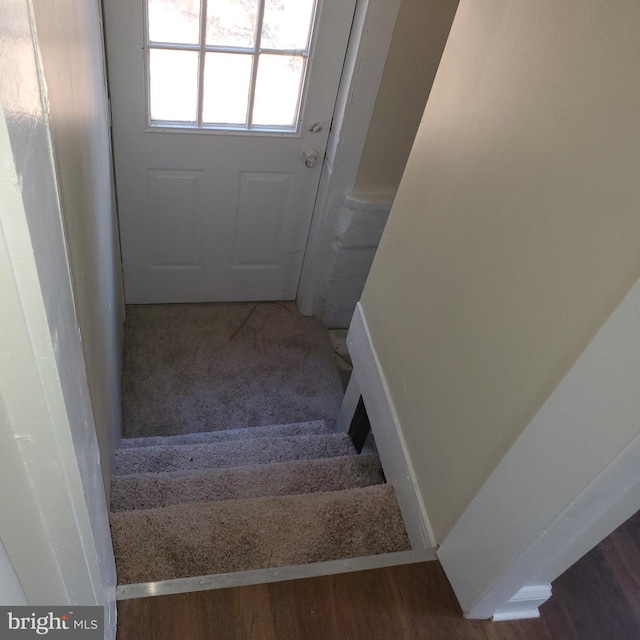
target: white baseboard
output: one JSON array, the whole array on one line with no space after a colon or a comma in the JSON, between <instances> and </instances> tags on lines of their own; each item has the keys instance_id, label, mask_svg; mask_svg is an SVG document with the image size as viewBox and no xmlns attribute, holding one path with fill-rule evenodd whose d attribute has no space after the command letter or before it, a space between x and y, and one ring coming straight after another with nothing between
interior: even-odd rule
<instances>
[{"instance_id":1,"label":"white baseboard","mask_svg":"<svg viewBox=\"0 0 640 640\"><path fill-rule=\"evenodd\" d=\"M363 398L387 481L393 486L413 549L436 548L436 541L417 484L414 471L390 392L370 335L363 309L358 302L347 337L347 344L354 367L353 374Z\"/></svg>"},{"instance_id":2,"label":"white baseboard","mask_svg":"<svg viewBox=\"0 0 640 640\"><path fill-rule=\"evenodd\" d=\"M552 593L551 585L530 586L526 586L521 589L506 603L495 611L492 617L492 621L502 621L526 619L539 617L539 607L551 597Z\"/></svg>"},{"instance_id":3,"label":"white baseboard","mask_svg":"<svg viewBox=\"0 0 640 640\"><path fill-rule=\"evenodd\" d=\"M116 599L123 600L147 597L235 587L277 582L354 572L436 560L435 551L430 549L422 549L382 554L307 564L221 574L216 574L161 581L123 585L117 586Z\"/></svg>"}]
</instances>

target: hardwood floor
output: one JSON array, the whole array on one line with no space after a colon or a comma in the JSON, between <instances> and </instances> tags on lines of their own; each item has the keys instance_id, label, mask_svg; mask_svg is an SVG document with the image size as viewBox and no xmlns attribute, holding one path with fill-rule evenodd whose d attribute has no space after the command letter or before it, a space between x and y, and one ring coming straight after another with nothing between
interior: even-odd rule
<instances>
[{"instance_id":1,"label":"hardwood floor","mask_svg":"<svg viewBox=\"0 0 640 640\"><path fill-rule=\"evenodd\" d=\"M553 598L542 607L542 617L537 620L498 623L464 620L442 569L434 562L272 584L123 601L118 604L119 618L118 640L165 640L183 638L191 640L548 640L630 640L640 638L640 514L637 514L555 582Z\"/></svg>"}]
</instances>

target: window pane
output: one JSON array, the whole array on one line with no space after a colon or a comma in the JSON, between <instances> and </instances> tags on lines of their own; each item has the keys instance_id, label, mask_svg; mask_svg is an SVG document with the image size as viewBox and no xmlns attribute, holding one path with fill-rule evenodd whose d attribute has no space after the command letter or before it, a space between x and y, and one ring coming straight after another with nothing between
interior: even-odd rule
<instances>
[{"instance_id":1,"label":"window pane","mask_svg":"<svg viewBox=\"0 0 640 640\"><path fill-rule=\"evenodd\" d=\"M206 40L208 45L248 47L253 47L255 38L257 8L258 4L257 0L207 0L207 17Z\"/></svg>"},{"instance_id":2,"label":"window pane","mask_svg":"<svg viewBox=\"0 0 640 640\"><path fill-rule=\"evenodd\" d=\"M206 53L205 64L203 115L203 122L209 123L245 125L247 120L248 100L251 78L252 55L216 53Z\"/></svg>"},{"instance_id":3,"label":"window pane","mask_svg":"<svg viewBox=\"0 0 640 640\"><path fill-rule=\"evenodd\" d=\"M148 0L149 41L157 42L198 44L199 38L200 0Z\"/></svg>"},{"instance_id":4,"label":"window pane","mask_svg":"<svg viewBox=\"0 0 640 640\"><path fill-rule=\"evenodd\" d=\"M311 20L315 0L265 0L265 10L262 29L261 44L263 48L288 49L306 49L308 43Z\"/></svg>"},{"instance_id":5,"label":"window pane","mask_svg":"<svg viewBox=\"0 0 640 640\"><path fill-rule=\"evenodd\" d=\"M259 63L253 111L253 124L267 126L295 127L297 115L304 60L301 56L287 56L262 54L259 59Z\"/></svg>"},{"instance_id":6,"label":"window pane","mask_svg":"<svg viewBox=\"0 0 640 640\"><path fill-rule=\"evenodd\" d=\"M150 62L150 121L173 121L196 122L198 59L198 53L190 51L175 51L156 49L149 50Z\"/></svg>"}]
</instances>

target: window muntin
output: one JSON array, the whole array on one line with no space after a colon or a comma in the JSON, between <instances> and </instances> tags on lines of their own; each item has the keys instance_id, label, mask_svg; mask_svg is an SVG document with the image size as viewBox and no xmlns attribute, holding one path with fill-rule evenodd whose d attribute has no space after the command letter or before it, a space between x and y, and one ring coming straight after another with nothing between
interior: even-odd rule
<instances>
[{"instance_id":1,"label":"window muntin","mask_svg":"<svg viewBox=\"0 0 640 640\"><path fill-rule=\"evenodd\" d=\"M146 9L146 26L148 121L151 127L168 127L258 131L296 131L309 52L316 0L144 0Z\"/></svg>"}]
</instances>

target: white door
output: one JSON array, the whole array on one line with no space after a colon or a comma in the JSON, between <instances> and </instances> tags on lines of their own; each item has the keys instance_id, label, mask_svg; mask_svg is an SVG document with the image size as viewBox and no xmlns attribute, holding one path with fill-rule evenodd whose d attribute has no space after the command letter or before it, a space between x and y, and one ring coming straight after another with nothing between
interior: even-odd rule
<instances>
[{"instance_id":1,"label":"white door","mask_svg":"<svg viewBox=\"0 0 640 640\"><path fill-rule=\"evenodd\" d=\"M295 297L353 13L356 0L105 0L105 18L117 187L127 303L291 299Z\"/></svg>"}]
</instances>

